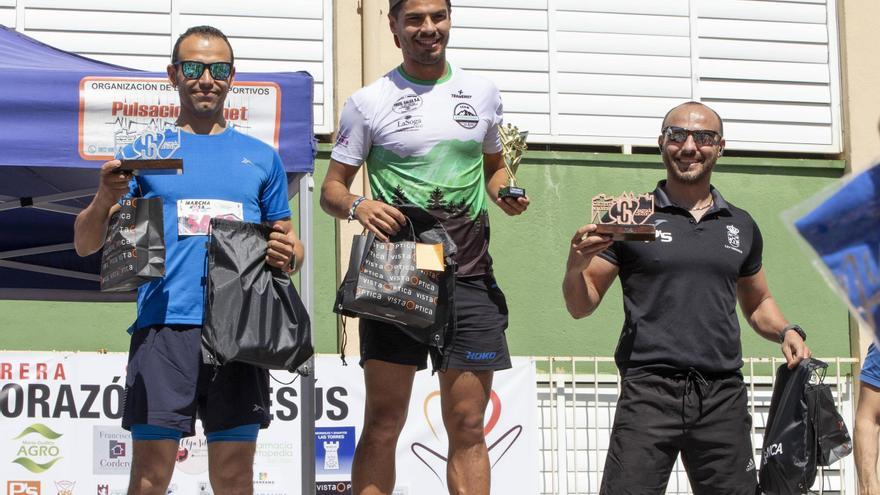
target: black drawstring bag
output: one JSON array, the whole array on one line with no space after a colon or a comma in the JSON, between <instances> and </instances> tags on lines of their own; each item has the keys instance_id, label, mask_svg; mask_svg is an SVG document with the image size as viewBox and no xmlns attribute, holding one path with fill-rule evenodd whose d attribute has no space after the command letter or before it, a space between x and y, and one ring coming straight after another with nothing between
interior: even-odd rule
<instances>
[{"instance_id":1,"label":"black drawstring bag","mask_svg":"<svg viewBox=\"0 0 880 495\"><path fill-rule=\"evenodd\" d=\"M220 365L233 361L248 363L262 368L294 371L314 355L309 316L289 276L280 270L266 265L265 260L268 238L273 229L264 225L214 218L211 223L206 289L205 313L202 334L203 359L206 363Z\"/></svg>"},{"instance_id":2,"label":"black drawstring bag","mask_svg":"<svg viewBox=\"0 0 880 495\"><path fill-rule=\"evenodd\" d=\"M761 467L759 475L761 493L773 495L805 494L814 483L818 466L827 466L852 452L852 444L846 427L834 404L829 386L823 383L827 364L819 360L806 358L794 369L790 371L785 363L778 368L763 443Z\"/></svg>"},{"instance_id":3,"label":"black drawstring bag","mask_svg":"<svg viewBox=\"0 0 880 495\"><path fill-rule=\"evenodd\" d=\"M829 466L851 453L853 449L852 441L846 426L835 405L833 397L829 386L821 383L807 387L807 400L811 410L815 412L814 419L817 447L817 465L822 466ZM824 380L825 368L823 368L821 380Z\"/></svg>"}]
</instances>

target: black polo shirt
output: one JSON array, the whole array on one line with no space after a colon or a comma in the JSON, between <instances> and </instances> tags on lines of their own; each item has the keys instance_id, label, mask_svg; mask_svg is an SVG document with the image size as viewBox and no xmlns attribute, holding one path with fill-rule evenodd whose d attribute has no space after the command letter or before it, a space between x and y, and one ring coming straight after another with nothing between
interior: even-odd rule
<instances>
[{"instance_id":1,"label":"black polo shirt","mask_svg":"<svg viewBox=\"0 0 880 495\"><path fill-rule=\"evenodd\" d=\"M655 242L617 242L598 256L618 266L623 291L625 320L615 355L615 360L622 376L634 371L686 370L690 368L709 373L734 372L742 367L742 357L736 288L738 279L756 274L761 269L763 241L758 226L747 212L728 203L715 188L711 187L714 204L697 223L688 211L672 203L663 189L666 181L661 181L654 192L655 212L651 220L657 230Z\"/></svg>"}]
</instances>

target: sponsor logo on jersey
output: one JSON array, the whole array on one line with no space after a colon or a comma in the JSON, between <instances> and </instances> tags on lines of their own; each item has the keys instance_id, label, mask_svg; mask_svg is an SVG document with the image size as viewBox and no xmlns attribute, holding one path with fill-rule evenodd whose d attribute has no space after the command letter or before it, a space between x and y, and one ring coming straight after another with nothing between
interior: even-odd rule
<instances>
[{"instance_id":1,"label":"sponsor logo on jersey","mask_svg":"<svg viewBox=\"0 0 880 495\"><path fill-rule=\"evenodd\" d=\"M474 107L467 103L460 103L455 106L453 114L453 119L460 125L466 129L473 129L479 124L479 117Z\"/></svg>"},{"instance_id":2,"label":"sponsor logo on jersey","mask_svg":"<svg viewBox=\"0 0 880 495\"><path fill-rule=\"evenodd\" d=\"M399 98L392 106L393 111L400 114L406 114L421 107L423 102L422 98L420 96L413 94L409 94Z\"/></svg>"},{"instance_id":3,"label":"sponsor logo on jersey","mask_svg":"<svg viewBox=\"0 0 880 495\"><path fill-rule=\"evenodd\" d=\"M655 231L655 240L666 243L671 243L673 240L672 233L663 231L658 228ZM653 223L654 227L658 227L662 224L667 222L669 220L663 219L656 219ZM649 242L648 240L644 242Z\"/></svg>"},{"instance_id":4,"label":"sponsor logo on jersey","mask_svg":"<svg viewBox=\"0 0 880 495\"><path fill-rule=\"evenodd\" d=\"M456 93L451 93L450 97L454 98L459 99L471 99L472 95L465 94L463 90L459 89Z\"/></svg>"},{"instance_id":5,"label":"sponsor logo on jersey","mask_svg":"<svg viewBox=\"0 0 880 495\"><path fill-rule=\"evenodd\" d=\"M739 253L743 252L739 249L740 245L740 241L739 234L740 230L734 225L727 225L727 239L728 243L724 248L730 249Z\"/></svg>"},{"instance_id":6,"label":"sponsor logo on jersey","mask_svg":"<svg viewBox=\"0 0 880 495\"><path fill-rule=\"evenodd\" d=\"M392 132L399 132L412 131L420 129L423 127L423 119L421 115L416 116L412 115L406 115L394 121L396 122L396 127Z\"/></svg>"}]
</instances>

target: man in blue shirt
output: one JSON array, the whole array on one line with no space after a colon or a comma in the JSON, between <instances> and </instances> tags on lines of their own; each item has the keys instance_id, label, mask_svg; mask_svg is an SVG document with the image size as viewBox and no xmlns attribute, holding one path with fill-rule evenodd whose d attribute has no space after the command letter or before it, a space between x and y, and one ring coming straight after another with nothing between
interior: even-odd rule
<instances>
[{"instance_id":1,"label":"man in blue shirt","mask_svg":"<svg viewBox=\"0 0 880 495\"><path fill-rule=\"evenodd\" d=\"M854 443L856 464L861 495L880 495L880 482L877 475L878 451L878 437L880 437L880 353L874 344L871 344L861 370L858 406L856 414L855 433Z\"/></svg>"},{"instance_id":2,"label":"man in blue shirt","mask_svg":"<svg viewBox=\"0 0 880 495\"><path fill-rule=\"evenodd\" d=\"M166 253L166 276L139 287L138 310L129 355L123 425L133 433L133 455L129 494L164 494L172 476L180 438L193 435L196 413L202 421L208 442L209 476L215 494L252 494L253 464L258 429L269 426L269 384L266 370L240 363L230 363L216 370L202 363L201 352L207 224L204 217L219 216L250 222L263 222L273 227L266 254L266 264L292 273L303 258L303 247L291 225L286 180L280 157L271 147L228 126L223 115L223 104L235 77L233 49L222 32L206 25L188 29L177 41L167 70L169 79L179 92L181 112L176 124L180 132L180 147L174 155L183 159L185 168L183 175L144 175L134 178L117 170L121 163L116 159L102 165L98 190L90 205L76 218L75 247L80 256L94 253L102 247L111 214L118 210L120 199L127 195L163 198Z\"/></svg>"}]
</instances>

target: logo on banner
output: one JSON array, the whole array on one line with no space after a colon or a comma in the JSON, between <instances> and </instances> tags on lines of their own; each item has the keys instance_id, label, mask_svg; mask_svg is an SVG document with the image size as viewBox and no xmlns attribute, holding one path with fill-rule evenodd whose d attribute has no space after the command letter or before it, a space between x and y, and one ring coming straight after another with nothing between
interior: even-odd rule
<instances>
[{"instance_id":1,"label":"logo on banner","mask_svg":"<svg viewBox=\"0 0 880 495\"><path fill-rule=\"evenodd\" d=\"M7 495L41 495L41 486L39 481L27 481L9 480L7 483Z\"/></svg>"},{"instance_id":2,"label":"logo on banner","mask_svg":"<svg viewBox=\"0 0 880 495\"><path fill-rule=\"evenodd\" d=\"M269 472L263 471L256 473L256 478L253 483L254 487L254 493L255 495L263 493L266 493L265 490L272 490L276 484L275 480L270 478Z\"/></svg>"},{"instance_id":3,"label":"logo on banner","mask_svg":"<svg viewBox=\"0 0 880 495\"><path fill-rule=\"evenodd\" d=\"M192 475L206 473L208 469L208 462L207 441L204 435L200 434L195 436L184 438L180 440L178 452L176 460L176 468L183 472Z\"/></svg>"},{"instance_id":4,"label":"logo on banner","mask_svg":"<svg viewBox=\"0 0 880 495\"><path fill-rule=\"evenodd\" d=\"M333 475L350 474L355 448L355 427L315 427L316 475Z\"/></svg>"},{"instance_id":5,"label":"logo on banner","mask_svg":"<svg viewBox=\"0 0 880 495\"><path fill-rule=\"evenodd\" d=\"M150 128L162 129L173 124L180 115L179 95L169 81L162 78L110 77L86 77L80 80L79 97L79 114L78 151L83 160L108 160L114 157L114 136L131 134L138 135ZM224 104L223 115L229 125L241 132L252 136L278 149L280 129L280 109L281 89L275 82L236 81L235 86L230 89Z\"/></svg>"},{"instance_id":6,"label":"logo on banner","mask_svg":"<svg viewBox=\"0 0 880 495\"><path fill-rule=\"evenodd\" d=\"M123 489L113 488L107 483L98 483L96 491L97 495L126 495L127 490Z\"/></svg>"},{"instance_id":7,"label":"logo on banner","mask_svg":"<svg viewBox=\"0 0 880 495\"><path fill-rule=\"evenodd\" d=\"M123 442L119 442L115 440L110 440L109 445L108 454L110 459L117 459L126 456L126 444Z\"/></svg>"},{"instance_id":8,"label":"logo on banner","mask_svg":"<svg viewBox=\"0 0 880 495\"><path fill-rule=\"evenodd\" d=\"M93 426L93 474L110 474L127 475L131 467L131 458L129 446L131 441L130 433L120 427L110 426Z\"/></svg>"},{"instance_id":9,"label":"logo on banner","mask_svg":"<svg viewBox=\"0 0 880 495\"><path fill-rule=\"evenodd\" d=\"M502 401L496 392L492 390L490 396L491 411L484 427L484 433L488 447L490 461L490 465L494 468L513 446L517 442L523 431L523 425L515 425L503 433L494 437L490 436L499 421L502 411ZM445 486L447 457L440 452L439 446L433 448L419 442L411 444L411 451L433 474L440 483ZM440 391L434 391L427 395L423 404L424 417L431 434L439 443L440 437L430 414L432 401L440 397Z\"/></svg>"},{"instance_id":10,"label":"logo on banner","mask_svg":"<svg viewBox=\"0 0 880 495\"><path fill-rule=\"evenodd\" d=\"M63 435L44 425L37 423L27 427L17 436L12 440L21 440L16 452L17 456L12 462L21 466L33 473L42 473L48 470L61 459L61 450L56 441Z\"/></svg>"},{"instance_id":11,"label":"logo on banner","mask_svg":"<svg viewBox=\"0 0 880 495\"><path fill-rule=\"evenodd\" d=\"M265 442L261 439L257 442L255 458L256 462L274 464L286 464L292 462L296 456L293 442L287 442L289 441Z\"/></svg>"},{"instance_id":12,"label":"logo on banner","mask_svg":"<svg viewBox=\"0 0 880 495\"><path fill-rule=\"evenodd\" d=\"M316 495L352 495L352 485L350 481L322 481L320 482L316 482Z\"/></svg>"},{"instance_id":13,"label":"logo on banner","mask_svg":"<svg viewBox=\"0 0 880 495\"><path fill-rule=\"evenodd\" d=\"M62 480L62 481L54 481L57 491L57 495L73 495L74 493L73 489L74 489L76 483L73 481Z\"/></svg>"}]
</instances>

